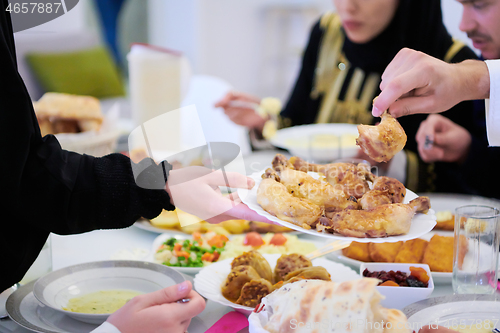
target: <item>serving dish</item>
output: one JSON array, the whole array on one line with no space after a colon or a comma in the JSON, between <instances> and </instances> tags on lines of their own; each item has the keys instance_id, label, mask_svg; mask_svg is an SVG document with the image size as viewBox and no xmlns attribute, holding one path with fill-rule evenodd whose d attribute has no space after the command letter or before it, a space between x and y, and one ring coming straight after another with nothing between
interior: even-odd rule
<instances>
[{"instance_id":1,"label":"serving dish","mask_svg":"<svg viewBox=\"0 0 500 333\"><path fill-rule=\"evenodd\" d=\"M402 241L417 238L429 232L436 224L436 217L433 209L429 209L428 214L418 213L413 217L410 231L404 235L394 236L379 238L364 238L348 237L338 234L334 234L318 232L313 229L308 230L294 224L282 220L265 211L257 202L257 190L262 179L261 176L266 170L263 170L248 176L255 181L255 186L251 189L238 189L237 192L243 203L260 215L283 226L305 233L312 235L334 239L350 240L360 242L368 242L377 243ZM408 189L403 203L407 203L419 196ZM317 178L317 174L310 172L310 175Z\"/></svg>"},{"instance_id":2,"label":"serving dish","mask_svg":"<svg viewBox=\"0 0 500 333\"><path fill-rule=\"evenodd\" d=\"M155 255L157 248L167 240L171 238L175 238L181 240L192 239L191 235L174 236L168 233L164 233L156 237L153 243L151 251L149 253L147 260L153 262L160 264L155 259ZM185 274L194 275L201 271L205 267L188 267L166 266ZM313 244L317 249L324 245L324 242L317 240L310 240L300 239L300 241L309 243ZM229 242L233 238L238 235L231 235L234 237L230 237ZM288 235L291 233L287 233L284 235Z\"/></svg>"},{"instance_id":3,"label":"serving dish","mask_svg":"<svg viewBox=\"0 0 500 333\"><path fill-rule=\"evenodd\" d=\"M360 275L363 276L363 271L367 268L369 272L382 271L400 271L410 275L410 266L423 268L429 276L428 288L410 287L377 286L377 290L386 297L381 301L381 305L387 308L391 308L402 309L406 306L413 303L429 297L434 289L433 279L428 265L424 264L387 263L362 263L360 266Z\"/></svg>"},{"instance_id":4,"label":"serving dish","mask_svg":"<svg viewBox=\"0 0 500 333\"><path fill-rule=\"evenodd\" d=\"M341 251L335 251L327 255L327 259L328 258L332 260L339 261L354 268L359 269L362 264L365 264L365 262L350 258L343 255ZM431 272L432 277L435 284L451 284L452 278L452 273L442 272ZM453 237L453 232L449 231L431 231L424 235L419 237L428 241L436 234L442 236Z\"/></svg>"},{"instance_id":5,"label":"serving dish","mask_svg":"<svg viewBox=\"0 0 500 333\"><path fill-rule=\"evenodd\" d=\"M92 324L100 324L108 318L109 314L97 314L81 313L64 310L70 299L94 292L110 290L128 290L137 292L141 294L148 293L183 282L185 278L177 271L169 267L148 262L136 261L114 260L116 261L98 261L71 266L54 271L38 279L34 285L33 294L40 303L53 310L80 321Z\"/></svg>"},{"instance_id":6,"label":"serving dish","mask_svg":"<svg viewBox=\"0 0 500 333\"><path fill-rule=\"evenodd\" d=\"M291 154L302 158L330 162L336 159L354 157L358 154L360 148L354 144L339 147L334 145L328 146L310 146L310 140L317 136L326 135L335 135L339 137L343 135L349 135L358 136L357 124L336 124L315 124L295 126L278 130L276 134L269 140L274 146L288 150Z\"/></svg>"},{"instance_id":7,"label":"serving dish","mask_svg":"<svg viewBox=\"0 0 500 333\"><path fill-rule=\"evenodd\" d=\"M221 285L225 282L228 275L231 271L231 264L233 257L213 264L202 269L194 278L194 287L196 291L206 298L213 301L232 308L247 315L251 313L254 309L231 302L224 297L221 292ZM358 279L360 275L350 268L344 265L322 258L312 260L313 266L322 266L330 273L332 281L336 282L340 282ZM263 254L264 258L268 261L271 267L274 268L281 254Z\"/></svg>"},{"instance_id":8,"label":"serving dish","mask_svg":"<svg viewBox=\"0 0 500 333\"><path fill-rule=\"evenodd\" d=\"M33 287L36 280L22 286L13 293L8 299L6 305L6 309L11 319L20 326L28 330L41 333L87 333L95 329L98 325L83 322L75 319L42 304L37 300L33 294ZM188 328L189 332L205 332L210 325L199 317L193 317ZM16 329L15 332L21 331L23 329Z\"/></svg>"}]
</instances>

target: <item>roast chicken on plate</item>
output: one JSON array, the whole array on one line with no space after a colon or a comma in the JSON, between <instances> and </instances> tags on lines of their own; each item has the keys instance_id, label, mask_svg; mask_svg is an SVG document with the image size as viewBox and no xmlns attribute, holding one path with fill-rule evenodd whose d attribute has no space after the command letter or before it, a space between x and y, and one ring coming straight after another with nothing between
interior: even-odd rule
<instances>
[{"instance_id":1,"label":"roast chicken on plate","mask_svg":"<svg viewBox=\"0 0 500 333\"><path fill-rule=\"evenodd\" d=\"M371 173L369 167L361 163L357 165L346 163L334 163L323 165L309 163L297 157L292 157L289 161L282 155L278 154L273 160L273 169L268 168L262 176L262 180L257 190L257 202L266 211L272 215L306 229L315 229L319 232L335 233L351 237L384 237L400 235L408 233L414 215L418 212L426 213L431 206L428 197L419 197L407 204L403 203L406 196L406 189L403 184L394 178L386 177L377 177ZM308 174L307 171L315 171L324 175L323 179L317 179ZM357 196L349 195L355 187L362 188L362 195Z\"/></svg>"}]
</instances>

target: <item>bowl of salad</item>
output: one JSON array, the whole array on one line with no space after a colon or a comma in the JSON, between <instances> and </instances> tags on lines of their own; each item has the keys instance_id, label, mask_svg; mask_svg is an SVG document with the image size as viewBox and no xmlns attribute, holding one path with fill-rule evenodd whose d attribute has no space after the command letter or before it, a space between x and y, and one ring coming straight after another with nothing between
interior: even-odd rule
<instances>
[{"instance_id":1,"label":"bowl of salad","mask_svg":"<svg viewBox=\"0 0 500 333\"><path fill-rule=\"evenodd\" d=\"M174 235L166 233L160 235L154 240L152 248L152 256L151 261L171 267L183 273L190 274L195 274L200 271L203 267L217 261L225 247L229 239L224 235L218 234L214 232L210 232L203 234L195 232L192 236L186 235L187 236Z\"/></svg>"},{"instance_id":2,"label":"bowl of salad","mask_svg":"<svg viewBox=\"0 0 500 333\"><path fill-rule=\"evenodd\" d=\"M288 254L292 253L307 254L315 250L318 246L322 246L324 242L313 242L300 239L295 235L276 233L268 233L265 235L261 235L256 232L250 232L243 235L233 235L230 240L224 235L218 234L214 232L209 232L204 234L195 233L191 236L175 235L165 233L158 236L153 243L152 254L150 261L171 267L183 273L190 274L196 274L203 268L215 262L221 261L228 258L235 257L251 250L256 250L262 254Z\"/></svg>"}]
</instances>

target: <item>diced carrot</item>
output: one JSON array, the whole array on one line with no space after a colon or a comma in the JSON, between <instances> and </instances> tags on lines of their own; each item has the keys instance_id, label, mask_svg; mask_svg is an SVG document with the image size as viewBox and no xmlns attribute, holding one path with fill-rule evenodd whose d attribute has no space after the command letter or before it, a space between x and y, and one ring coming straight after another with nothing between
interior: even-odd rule
<instances>
[{"instance_id":1,"label":"diced carrot","mask_svg":"<svg viewBox=\"0 0 500 333\"><path fill-rule=\"evenodd\" d=\"M166 247L166 246L167 245L163 244L159 246L157 250L158 251Z\"/></svg>"},{"instance_id":2,"label":"diced carrot","mask_svg":"<svg viewBox=\"0 0 500 333\"><path fill-rule=\"evenodd\" d=\"M211 262L213 261L213 256L215 256L211 253L207 252L203 254L201 258L202 261L206 261Z\"/></svg>"},{"instance_id":3,"label":"diced carrot","mask_svg":"<svg viewBox=\"0 0 500 333\"><path fill-rule=\"evenodd\" d=\"M392 286L399 287L399 285L395 282L391 280L388 280L379 285L380 286Z\"/></svg>"},{"instance_id":4,"label":"diced carrot","mask_svg":"<svg viewBox=\"0 0 500 333\"><path fill-rule=\"evenodd\" d=\"M194 240L199 241L202 239L201 234L200 232L194 232L192 235Z\"/></svg>"},{"instance_id":5,"label":"diced carrot","mask_svg":"<svg viewBox=\"0 0 500 333\"><path fill-rule=\"evenodd\" d=\"M182 247L182 244L179 243L175 243L174 246L174 251L181 251Z\"/></svg>"},{"instance_id":6,"label":"diced carrot","mask_svg":"<svg viewBox=\"0 0 500 333\"><path fill-rule=\"evenodd\" d=\"M214 262L218 260L220 256L220 253L216 251L214 251L213 254L214 256L212 262Z\"/></svg>"},{"instance_id":7,"label":"diced carrot","mask_svg":"<svg viewBox=\"0 0 500 333\"><path fill-rule=\"evenodd\" d=\"M187 260L189 258L190 254L188 252L184 251L176 251L174 252L177 257L183 257Z\"/></svg>"},{"instance_id":8,"label":"diced carrot","mask_svg":"<svg viewBox=\"0 0 500 333\"><path fill-rule=\"evenodd\" d=\"M214 236L209 240L206 242L211 246L215 246L218 248L222 248L228 240L228 238L224 235L220 235L218 234Z\"/></svg>"},{"instance_id":9,"label":"diced carrot","mask_svg":"<svg viewBox=\"0 0 500 333\"><path fill-rule=\"evenodd\" d=\"M424 283L426 283L429 281L429 277L424 268L411 266L410 269L411 275L413 276L420 281Z\"/></svg>"}]
</instances>

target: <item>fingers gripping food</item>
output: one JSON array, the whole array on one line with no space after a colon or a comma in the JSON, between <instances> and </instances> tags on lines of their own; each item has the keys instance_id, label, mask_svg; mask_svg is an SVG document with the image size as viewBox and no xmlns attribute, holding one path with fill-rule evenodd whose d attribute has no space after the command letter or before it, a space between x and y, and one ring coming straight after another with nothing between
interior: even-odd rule
<instances>
[{"instance_id":1,"label":"fingers gripping food","mask_svg":"<svg viewBox=\"0 0 500 333\"><path fill-rule=\"evenodd\" d=\"M377 126L363 125L358 125L359 138L355 141L368 156L377 162L387 162L405 147L407 137L402 127L397 120L388 113L384 111L381 122Z\"/></svg>"}]
</instances>

